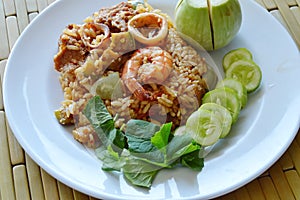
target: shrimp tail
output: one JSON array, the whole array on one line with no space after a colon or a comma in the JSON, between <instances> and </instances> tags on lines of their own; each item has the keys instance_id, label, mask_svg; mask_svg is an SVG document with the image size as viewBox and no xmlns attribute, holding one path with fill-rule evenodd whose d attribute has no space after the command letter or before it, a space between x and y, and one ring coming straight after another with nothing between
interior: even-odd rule
<instances>
[{"instance_id":1,"label":"shrimp tail","mask_svg":"<svg viewBox=\"0 0 300 200\"><path fill-rule=\"evenodd\" d=\"M126 80L125 83L128 87L128 88L132 94L133 93L135 97L142 101L147 100L153 100L152 96L150 92L145 90L141 84L139 83L138 82L135 78L131 78Z\"/></svg>"},{"instance_id":2,"label":"shrimp tail","mask_svg":"<svg viewBox=\"0 0 300 200\"><path fill-rule=\"evenodd\" d=\"M136 90L135 90L133 94L135 95L135 97L142 101L148 100L146 101L152 101L153 99L150 92L146 91L142 86L141 88L139 88Z\"/></svg>"}]
</instances>

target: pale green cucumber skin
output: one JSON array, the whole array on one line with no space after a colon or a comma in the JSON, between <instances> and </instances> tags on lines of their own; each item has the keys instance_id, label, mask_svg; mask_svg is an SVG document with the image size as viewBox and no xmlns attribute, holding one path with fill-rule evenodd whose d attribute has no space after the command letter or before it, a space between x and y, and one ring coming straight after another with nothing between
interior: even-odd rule
<instances>
[{"instance_id":1,"label":"pale green cucumber skin","mask_svg":"<svg viewBox=\"0 0 300 200\"><path fill-rule=\"evenodd\" d=\"M241 26L242 20L242 13L240 5L238 1L239 0L226 0L231 3L224 3L220 5L211 5L211 13L210 11L211 17L213 34L214 48L216 50L221 48L229 44L237 34Z\"/></svg>"},{"instance_id":2,"label":"pale green cucumber skin","mask_svg":"<svg viewBox=\"0 0 300 200\"><path fill-rule=\"evenodd\" d=\"M191 37L203 47L204 49L209 50L213 50L213 45L211 32L211 28L209 14L209 9L207 5L196 5L195 2L188 0L184 0L180 2L179 2L176 8L175 20L175 24L178 31L186 35ZM199 20L196 23L195 19Z\"/></svg>"},{"instance_id":3,"label":"pale green cucumber skin","mask_svg":"<svg viewBox=\"0 0 300 200\"><path fill-rule=\"evenodd\" d=\"M252 53L247 49L245 48L240 48L229 51L223 58L222 63L224 71L226 71L232 63L233 63L237 61L242 59L251 60L253 59Z\"/></svg>"},{"instance_id":4,"label":"pale green cucumber skin","mask_svg":"<svg viewBox=\"0 0 300 200\"><path fill-rule=\"evenodd\" d=\"M244 108L246 106L248 99L247 89L245 87L240 81L232 78L226 78L216 84L216 88L218 88L227 87L232 89L235 90L240 100L241 104L241 108Z\"/></svg>"},{"instance_id":5,"label":"pale green cucumber skin","mask_svg":"<svg viewBox=\"0 0 300 200\"><path fill-rule=\"evenodd\" d=\"M262 76L262 72L260 68L254 61L250 60L240 60L235 62L228 68L229 69L225 72L225 76L228 77L233 78L241 82L245 87L246 88L248 93L254 92L260 85L261 84ZM251 77L254 77L255 81L255 82L252 80L248 81L250 80L246 77L250 76L250 73L246 74L246 70L252 72Z\"/></svg>"},{"instance_id":6,"label":"pale green cucumber skin","mask_svg":"<svg viewBox=\"0 0 300 200\"><path fill-rule=\"evenodd\" d=\"M222 124L222 132L220 136L220 138L225 138L229 133L231 129L232 121L232 117L230 112L224 107L218 104L214 103L205 103L204 105L203 103L199 109L202 109L207 110L211 112L217 117L219 118Z\"/></svg>"},{"instance_id":7,"label":"pale green cucumber skin","mask_svg":"<svg viewBox=\"0 0 300 200\"><path fill-rule=\"evenodd\" d=\"M187 119L186 126L186 130L185 128L186 133L190 135L197 143L203 146L208 146L212 145L218 141L221 135L222 131L221 126L221 122L212 112L202 109L203 110L198 110L192 113L192 115ZM211 124L215 125L216 129L215 128L212 134L207 134L206 124L207 126L207 124L211 125Z\"/></svg>"},{"instance_id":8,"label":"pale green cucumber skin","mask_svg":"<svg viewBox=\"0 0 300 200\"><path fill-rule=\"evenodd\" d=\"M232 116L232 121L234 124L237 120L241 109L240 101L235 91L229 88L224 87L222 88L217 88L206 93L202 99L202 104L207 103L216 103L224 107L229 110Z\"/></svg>"}]
</instances>

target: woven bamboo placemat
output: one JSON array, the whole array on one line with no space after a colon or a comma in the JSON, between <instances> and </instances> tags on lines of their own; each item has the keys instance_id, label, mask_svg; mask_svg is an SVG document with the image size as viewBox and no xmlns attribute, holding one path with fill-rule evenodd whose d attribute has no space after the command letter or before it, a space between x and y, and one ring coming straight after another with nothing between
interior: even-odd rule
<instances>
[{"instance_id":1,"label":"woven bamboo placemat","mask_svg":"<svg viewBox=\"0 0 300 200\"><path fill-rule=\"evenodd\" d=\"M14 137L5 118L5 109L3 105L2 94L2 87L0 87L0 200L11 200L18 199L23 200L30 199L41 200L46 199L51 200L60 199L65 200L78 199L76 200L94 199L63 184L49 175L32 160L23 150ZM256 200L263 199L268 199L272 200L279 199L287 200L300 199L300 130L295 139L289 148L281 158L268 170L263 174L248 184L233 192L217 199L240 200L252 199ZM4 69L10 52L15 42L24 29L30 22L40 12L55 0L0 0L0 84L2 84ZM267 10L284 25L294 39L300 50L300 0L257 0L258 3Z\"/></svg>"}]
</instances>

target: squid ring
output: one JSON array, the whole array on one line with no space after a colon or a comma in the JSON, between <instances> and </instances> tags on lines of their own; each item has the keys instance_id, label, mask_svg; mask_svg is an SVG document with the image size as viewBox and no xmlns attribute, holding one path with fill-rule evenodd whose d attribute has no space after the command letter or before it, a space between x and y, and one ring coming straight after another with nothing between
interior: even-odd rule
<instances>
[{"instance_id":1,"label":"squid ring","mask_svg":"<svg viewBox=\"0 0 300 200\"><path fill-rule=\"evenodd\" d=\"M110 36L110 30L108 26L104 24L96 23L87 23L82 26L81 27L81 38L84 44L92 49L94 49L100 47L100 46L104 40ZM84 30L87 29L91 29L91 28L95 30L96 34L98 34L97 32L101 31L104 35L100 42L97 44L92 44L91 41L91 36L88 35L88 31Z\"/></svg>"},{"instance_id":2,"label":"squid ring","mask_svg":"<svg viewBox=\"0 0 300 200\"><path fill-rule=\"evenodd\" d=\"M135 16L129 20L128 25L128 29L129 31L138 42L148 45L153 45L158 43L166 37L168 33L168 23L164 16L154 13L142 13Z\"/></svg>"}]
</instances>

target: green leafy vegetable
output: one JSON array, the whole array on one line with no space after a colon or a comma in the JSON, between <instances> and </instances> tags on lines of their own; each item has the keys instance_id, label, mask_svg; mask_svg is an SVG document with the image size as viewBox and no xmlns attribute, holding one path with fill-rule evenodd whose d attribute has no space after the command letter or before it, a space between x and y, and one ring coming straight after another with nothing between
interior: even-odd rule
<instances>
[{"instance_id":1,"label":"green leafy vegetable","mask_svg":"<svg viewBox=\"0 0 300 200\"><path fill-rule=\"evenodd\" d=\"M130 135L126 135L127 140L128 144L128 149L132 152L141 153L145 153L156 150L156 149L152 144L150 140L151 139L140 138Z\"/></svg>"},{"instance_id":2,"label":"green leafy vegetable","mask_svg":"<svg viewBox=\"0 0 300 200\"><path fill-rule=\"evenodd\" d=\"M118 153L113 150L111 146L108 146L106 150L104 147L100 147L95 150L95 152L98 158L103 161L102 169L105 171L121 171L122 168L125 164L125 160L120 157Z\"/></svg>"},{"instance_id":3,"label":"green leafy vegetable","mask_svg":"<svg viewBox=\"0 0 300 200\"><path fill-rule=\"evenodd\" d=\"M182 165L194 170L199 171L201 171L204 166L204 158L199 157L199 152L200 150L196 151L194 151L188 154L183 155L181 159L181 163Z\"/></svg>"},{"instance_id":4,"label":"green leafy vegetable","mask_svg":"<svg viewBox=\"0 0 300 200\"><path fill-rule=\"evenodd\" d=\"M151 143L156 147L159 149L161 149L167 146L169 138L169 136L171 132L172 123L168 123L163 125L162 125L161 129L151 138Z\"/></svg>"},{"instance_id":5,"label":"green leafy vegetable","mask_svg":"<svg viewBox=\"0 0 300 200\"><path fill-rule=\"evenodd\" d=\"M116 130L114 126L114 122L112 117L105 107L105 105L102 100L99 96L95 96L94 98L90 99L85 108L83 112L83 113L91 123L97 134L100 139L105 146L109 146L112 143L118 147L122 149L125 147L125 138L123 134L121 134L120 130Z\"/></svg>"},{"instance_id":6,"label":"green leafy vegetable","mask_svg":"<svg viewBox=\"0 0 300 200\"><path fill-rule=\"evenodd\" d=\"M133 184L138 186L147 187L147 188L151 186L152 182L159 170L163 168L163 167L148 162L148 160L141 157L137 157L133 155L128 151L124 150L123 155L125 158L125 164L123 167L123 172L126 178Z\"/></svg>"},{"instance_id":7,"label":"green leafy vegetable","mask_svg":"<svg viewBox=\"0 0 300 200\"><path fill-rule=\"evenodd\" d=\"M158 131L160 127L152 123L146 121L140 120L130 119L126 125L126 129L125 134L127 139L128 145L130 151L135 152L144 153L156 150L156 148L152 145L151 141L151 137Z\"/></svg>"},{"instance_id":8,"label":"green leafy vegetable","mask_svg":"<svg viewBox=\"0 0 300 200\"><path fill-rule=\"evenodd\" d=\"M178 136L174 136L174 137L169 143L167 147L167 161L170 163L178 159L182 156L186 154L188 154L194 151L198 151L200 148L200 146L196 143L194 143L192 139L189 135L185 134L185 135Z\"/></svg>"},{"instance_id":9,"label":"green leafy vegetable","mask_svg":"<svg viewBox=\"0 0 300 200\"><path fill-rule=\"evenodd\" d=\"M114 124L112 116L110 115L105 106L103 102L99 96L95 96L97 97L92 98L87 104L83 112L85 116L89 119L95 130L100 133L106 133L113 129L114 129Z\"/></svg>"},{"instance_id":10,"label":"green leafy vegetable","mask_svg":"<svg viewBox=\"0 0 300 200\"><path fill-rule=\"evenodd\" d=\"M122 171L126 179L134 185L149 188L158 172L164 168L171 168L180 163L184 166L200 171L203 166L203 158L199 158L199 151L202 147L193 140L188 134L182 135L175 135L171 134L172 123L166 123L160 127L150 122L132 119L128 121L124 132L114 127L114 121L100 97L96 96L89 101L83 112L94 128L98 135L104 145L96 150L96 154L101 161L103 162L102 169L106 171Z\"/></svg>"}]
</instances>

